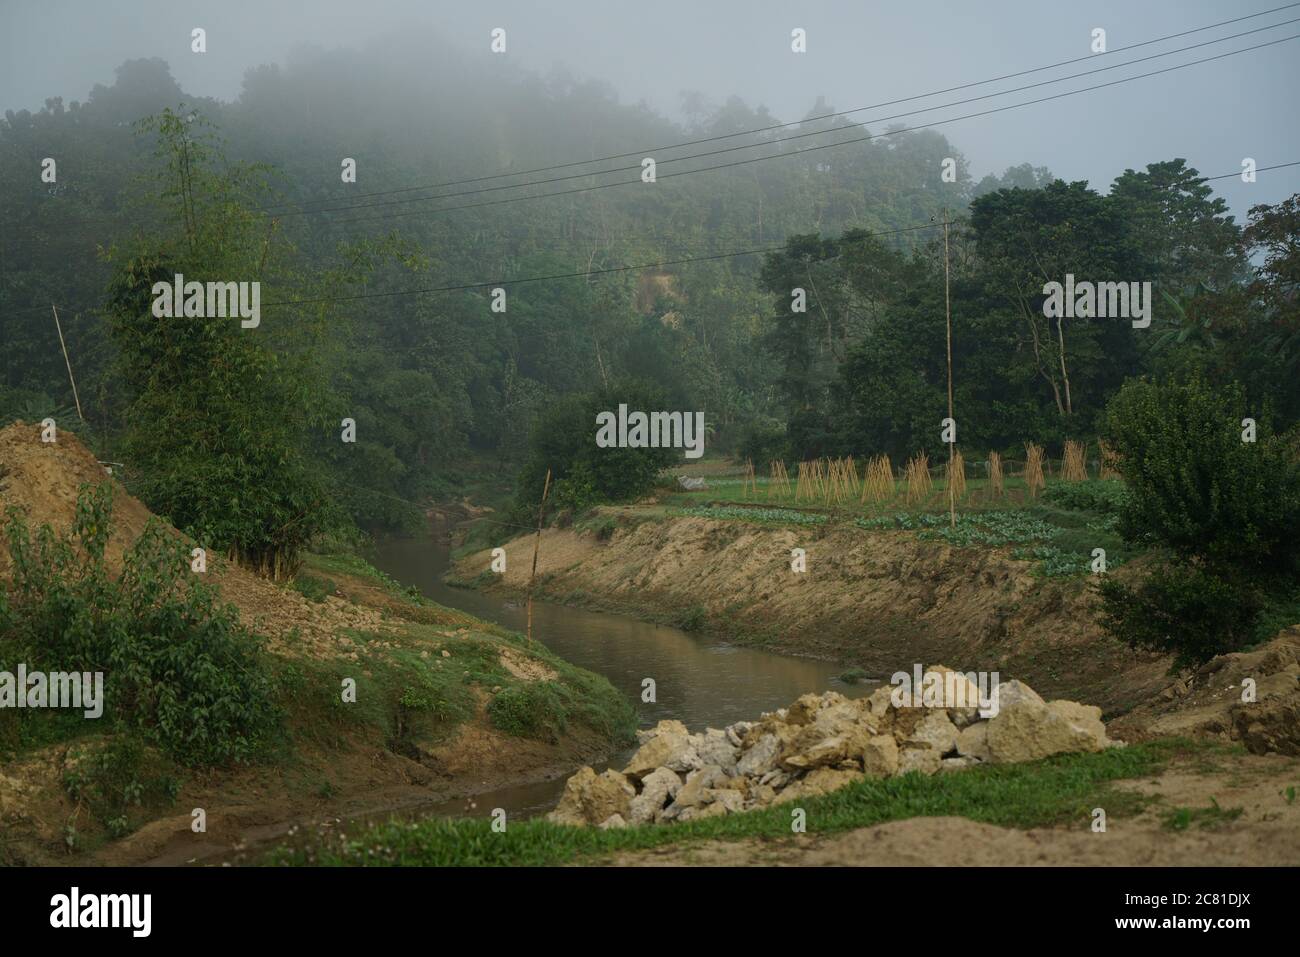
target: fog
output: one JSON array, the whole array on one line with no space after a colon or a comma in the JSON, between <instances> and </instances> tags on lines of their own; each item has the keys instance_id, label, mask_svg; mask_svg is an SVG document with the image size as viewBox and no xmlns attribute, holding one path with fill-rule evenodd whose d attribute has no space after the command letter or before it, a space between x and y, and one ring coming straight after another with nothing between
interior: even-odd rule
<instances>
[{"instance_id":1,"label":"fog","mask_svg":"<svg viewBox=\"0 0 1300 957\"><path fill-rule=\"evenodd\" d=\"M495 64L548 74L558 70L610 84L623 102L642 103L673 120L689 119L687 109L736 97L787 122L825 107L846 110L1089 55L1092 29L1105 28L1110 50L1270 8L1205 0L1067 3L1009 0L988 4L916 1L905 4L739 2L702 3L667 0L650 5L567 0L561 3L453 3L410 0L287 2L143 0L113 4L67 0L7 0L0 12L0 107L36 110L48 96L83 100L96 83L111 84L114 69L128 58L161 57L187 94L230 100L238 98L245 70L268 63L284 63L295 49L351 47L381 52L391 37L420 37L433 61L450 45ZM967 156L974 177L1026 162L1102 187L1125 168L1140 168L1153 159L1180 156L1207 176L1235 172L1247 155L1263 166L1300 159L1300 131L1291 101L1300 78L1296 43L1286 43L1169 73L1038 105L938 126ZM1010 97L1032 98L1151 70L1300 32L1293 26ZM1296 189L1300 168L1262 174L1255 185L1225 179L1216 186L1241 218L1250 204L1276 201ZM1300 6L1270 15L1120 55L1144 56L1290 19ZM1103 59L950 96L960 98L1110 63ZM907 118L909 125L986 108L992 103ZM489 52L489 32L497 26L508 32L505 56ZM807 31L807 53L792 54L789 35L796 26ZM207 30L208 52L190 52L190 30ZM851 116L868 122L894 110Z\"/></svg>"}]
</instances>

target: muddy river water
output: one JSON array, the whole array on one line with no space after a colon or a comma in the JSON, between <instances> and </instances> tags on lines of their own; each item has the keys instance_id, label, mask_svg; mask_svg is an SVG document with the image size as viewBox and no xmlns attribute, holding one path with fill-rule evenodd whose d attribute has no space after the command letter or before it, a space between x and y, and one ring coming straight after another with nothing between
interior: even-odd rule
<instances>
[{"instance_id":1,"label":"muddy river water","mask_svg":"<svg viewBox=\"0 0 1300 957\"><path fill-rule=\"evenodd\" d=\"M724 726L787 705L801 694L833 688L853 698L870 692L872 683L846 684L836 677L842 666L738 646L715 638L630 618L543 602L534 602L533 635L566 661L602 675L636 704L643 728L667 718L679 719L692 731ZM449 545L432 539L391 541L376 547L371 562L403 584L413 586L432 600L521 632L526 629L526 610L522 602L491 594L448 586L441 580L450 563ZM472 808L462 799L429 807L425 813L437 815L490 814L492 808L503 807L513 819L543 813L555 806L567 775L553 780L498 789L475 797ZM655 679L656 702L641 702L643 679ZM608 763L620 766L626 755L614 755Z\"/></svg>"}]
</instances>

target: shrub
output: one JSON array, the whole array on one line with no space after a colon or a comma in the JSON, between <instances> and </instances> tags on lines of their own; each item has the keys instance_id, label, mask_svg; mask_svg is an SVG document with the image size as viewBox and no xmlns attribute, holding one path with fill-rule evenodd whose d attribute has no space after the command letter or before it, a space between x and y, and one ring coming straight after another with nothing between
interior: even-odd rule
<instances>
[{"instance_id":1,"label":"shrub","mask_svg":"<svg viewBox=\"0 0 1300 957\"><path fill-rule=\"evenodd\" d=\"M1168 547L1183 559L1198 559L1267 574L1295 575L1300 569L1300 469L1281 441L1270 433L1264 416L1247 410L1242 389L1236 385L1217 395L1200 379L1184 383L1135 381L1126 384L1107 407L1107 440L1113 445L1131 493L1121 508L1120 532L1129 540L1152 542ZM1241 421L1248 416L1261 420L1256 442L1243 442Z\"/></svg>"},{"instance_id":2,"label":"shrub","mask_svg":"<svg viewBox=\"0 0 1300 957\"><path fill-rule=\"evenodd\" d=\"M557 743L567 728L568 709L572 702L572 693L562 685L550 681L522 682L503 689L489 702L487 712L494 726L510 734Z\"/></svg>"},{"instance_id":3,"label":"shrub","mask_svg":"<svg viewBox=\"0 0 1300 957\"><path fill-rule=\"evenodd\" d=\"M14 576L0 622L0 659L26 662L30 670L104 672L104 721L138 734L176 761L187 766L248 761L264 747L279 724L279 712L272 699L273 684L262 658L261 641L240 626L235 607L218 602L215 590L197 581L189 568L188 546L154 519L126 553L120 577L111 578L104 558L112 523L112 487L107 485L81 487L71 532L58 538L46 524L32 537L18 509L9 508L6 535Z\"/></svg>"},{"instance_id":4,"label":"shrub","mask_svg":"<svg viewBox=\"0 0 1300 957\"><path fill-rule=\"evenodd\" d=\"M1115 450L1130 491L1119 509L1119 530L1127 541L1166 547L1174 559L1135 588L1110 580L1100 583L1105 628L1132 645L1174 654L1174 668L1200 663L1218 654L1239 649L1256 640L1270 606L1290 598L1300 566L1300 467L1284 442L1270 433L1264 414L1250 415L1239 385L1217 394L1196 378L1183 382L1129 382L1107 409L1107 438ZM1260 421L1255 442L1242 441L1242 420L1248 416Z\"/></svg>"},{"instance_id":5,"label":"shrub","mask_svg":"<svg viewBox=\"0 0 1300 957\"><path fill-rule=\"evenodd\" d=\"M1174 565L1158 568L1136 588L1111 579L1103 579L1099 586L1104 601L1103 626L1133 647L1174 654L1174 669L1201 663L1217 655L1240 648L1252 641L1255 622L1264 605L1259 589L1241 581L1234 581L1195 566Z\"/></svg>"}]
</instances>

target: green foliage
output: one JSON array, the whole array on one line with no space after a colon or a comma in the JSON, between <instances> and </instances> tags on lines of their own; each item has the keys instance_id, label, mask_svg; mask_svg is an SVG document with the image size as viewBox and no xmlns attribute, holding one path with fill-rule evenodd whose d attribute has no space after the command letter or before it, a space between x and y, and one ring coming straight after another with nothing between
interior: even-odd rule
<instances>
[{"instance_id":1,"label":"green foliage","mask_svg":"<svg viewBox=\"0 0 1300 957\"><path fill-rule=\"evenodd\" d=\"M1043 490L1042 497L1044 502L1066 509L1094 512L1106 515L1118 515L1126 505L1129 494L1125 484L1118 480L1090 480L1081 482L1053 482Z\"/></svg>"},{"instance_id":2,"label":"green foliage","mask_svg":"<svg viewBox=\"0 0 1300 957\"><path fill-rule=\"evenodd\" d=\"M133 730L170 757L185 766L250 762L271 742L281 721L259 639L240 627L235 607L219 603L215 592L190 573L188 546L153 520L126 553L122 574L113 579L104 560L112 522L112 486L82 487L71 532L58 538L47 524L31 535L18 509L10 508L5 531L13 573L5 607L0 609L0 658L5 665L23 660L32 671L104 672L104 724Z\"/></svg>"},{"instance_id":3,"label":"green foliage","mask_svg":"<svg viewBox=\"0 0 1300 957\"><path fill-rule=\"evenodd\" d=\"M1098 586L1103 599L1103 626L1117 637L1133 646L1174 655L1173 668L1196 665L1220 654L1240 649L1254 638L1256 621L1265 603L1258 585L1238 578L1227 577L1194 565L1175 564L1155 569L1145 581L1133 588L1114 579L1104 579Z\"/></svg>"},{"instance_id":4,"label":"green foliage","mask_svg":"<svg viewBox=\"0 0 1300 957\"><path fill-rule=\"evenodd\" d=\"M1201 379L1185 381L1135 382L1126 385L1108 408L1108 430L1131 493L1120 509L1120 529L1127 540L1168 548L1173 562L1134 587L1112 581L1101 583L1104 625L1132 645L1173 653L1176 667L1197 664L1215 655L1239 649L1259 639L1260 626L1275 618L1270 612L1291 602L1300 565L1300 465L1284 442L1271 434L1262 415L1255 443L1242 441L1242 419L1248 414L1241 388L1215 392Z\"/></svg>"},{"instance_id":5,"label":"green foliage","mask_svg":"<svg viewBox=\"0 0 1300 957\"><path fill-rule=\"evenodd\" d=\"M578 514L596 504L634 500L650 492L657 473L682 453L672 448L599 448L596 443L598 413L616 412L622 403L631 411L669 411L668 399L658 387L631 381L589 393L562 398L539 418L533 430L529 458L519 478L518 505L524 512L541 501L547 469L551 472L552 489L548 501L548 510L569 509Z\"/></svg>"},{"instance_id":6,"label":"green foliage","mask_svg":"<svg viewBox=\"0 0 1300 957\"><path fill-rule=\"evenodd\" d=\"M573 693L560 683L549 681L521 682L504 689L492 698L487 709L490 720L495 727L510 734L556 743L567 730L568 711L574 702Z\"/></svg>"},{"instance_id":7,"label":"green foliage","mask_svg":"<svg viewBox=\"0 0 1300 957\"><path fill-rule=\"evenodd\" d=\"M180 781L170 764L134 734L115 735L106 742L73 748L63 782L69 796L88 809L92 817L104 823L111 837L119 838L131 832L156 809L173 804L180 790Z\"/></svg>"},{"instance_id":8,"label":"green foliage","mask_svg":"<svg viewBox=\"0 0 1300 957\"><path fill-rule=\"evenodd\" d=\"M312 575L299 570L292 583L293 588L313 602L321 603L329 596L336 593L336 588L329 579Z\"/></svg>"},{"instance_id":9,"label":"green foliage","mask_svg":"<svg viewBox=\"0 0 1300 957\"><path fill-rule=\"evenodd\" d=\"M1293 576L1300 571L1300 468L1283 443L1271 434L1264 414L1249 415L1241 389L1213 390L1201 379L1180 383L1135 381L1125 386L1110 404L1107 415L1108 438L1120 459L1120 468L1132 493L1121 510L1120 531L1130 540L1160 543L1184 559L1222 564L1249 574ZM1260 420L1256 442L1242 441L1242 419L1248 416Z\"/></svg>"},{"instance_id":10,"label":"green foliage","mask_svg":"<svg viewBox=\"0 0 1300 957\"><path fill-rule=\"evenodd\" d=\"M306 454L307 436L323 424L319 385L308 351L298 350L291 357L272 348L266 328L244 329L237 317L185 316L158 319L152 313L155 283L171 284L178 273L190 281L260 281L268 288L278 276L266 267L265 232L245 197L257 192L256 168L239 166L215 170L220 157L214 145L186 119L166 109L140 126L158 132L158 149L166 170L160 198L182 225L174 236L162 231L121 264L108 287L109 328L118 352L118 369L128 402L123 449L139 479L134 490L155 511L210 549L224 549L255 570L281 580L292 576L305 543L329 522L328 502Z\"/></svg>"},{"instance_id":11,"label":"green foliage","mask_svg":"<svg viewBox=\"0 0 1300 957\"><path fill-rule=\"evenodd\" d=\"M804 525L819 525L827 523L828 515L780 508L720 505L688 506L679 510L680 514L715 519L751 521L755 522Z\"/></svg>"}]
</instances>

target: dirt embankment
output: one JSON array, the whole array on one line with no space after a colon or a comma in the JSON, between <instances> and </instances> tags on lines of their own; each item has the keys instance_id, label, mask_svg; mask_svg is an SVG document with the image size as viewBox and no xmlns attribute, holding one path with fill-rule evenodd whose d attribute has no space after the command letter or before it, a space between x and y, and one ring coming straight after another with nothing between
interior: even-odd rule
<instances>
[{"instance_id":1,"label":"dirt embankment","mask_svg":"<svg viewBox=\"0 0 1300 957\"><path fill-rule=\"evenodd\" d=\"M1096 622L1096 599L1084 581L1033 576L1030 563L1011 559L1008 549L960 548L897 531L868 531L852 526L793 528L691 517L638 521L633 508L608 538L575 529L548 529L542 533L537 569L539 593L549 598L678 623L687 622L777 650L838 661L878 677L942 661L965 670L987 670L1021 678L1048 695L1094 701L1110 717L1149 699L1167 686L1167 658L1137 653L1104 634ZM492 558L487 550L467 557L455 568L459 579L514 590L527 588L535 536L525 535L506 545L506 571L498 580L484 574ZM807 572L791 570L792 548L806 550Z\"/></svg>"},{"instance_id":2,"label":"dirt embankment","mask_svg":"<svg viewBox=\"0 0 1300 957\"><path fill-rule=\"evenodd\" d=\"M474 709L463 721L424 740L394 742L392 729L372 717L332 724L328 715L286 702L289 752L257 766L186 773L176 802L122 840L106 841L104 831L69 793L65 783L82 747L108 739L97 728L75 740L9 756L0 768L0 863L182 863L228 853L238 845L350 817L451 799L507 784L558 776L609 752L612 743L576 723L556 742L506 734L491 724L486 705L501 687L473 685ZM327 674L333 662L366 676L383 664L391 669L393 649L459 668L462 654L480 661L485 644L499 646L501 684L556 678L552 659L467 614L428 603L416 603L362 575L313 567L312 575L330 579L336 593L314 602L293 588L264 580L216 554L209 553L206 577L239 611L242 622L268 639L267 649L280 661L315 667L306 674ZM60 429L57 443L41 443L39 427L19 422L0 430L0 513L16 505L33 531L44 523L61 533L72 525L80 485L113 483L113 533L105 554L111 571L120 571L124 554L153 516L147 507L119 485L74 434ZM192 832L191 808L206 810L207 833ZM0 546L0 588L12 573L7 550ZM68 847L70 829L79 833L78 846L94 847L90 853Z\"/></svg>"}]
</instances>

